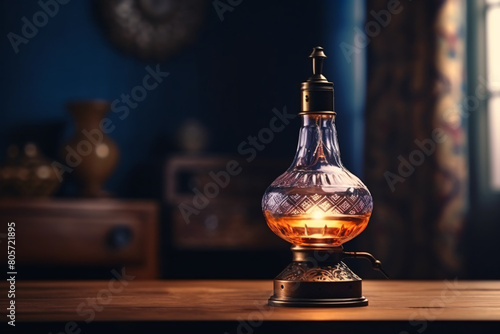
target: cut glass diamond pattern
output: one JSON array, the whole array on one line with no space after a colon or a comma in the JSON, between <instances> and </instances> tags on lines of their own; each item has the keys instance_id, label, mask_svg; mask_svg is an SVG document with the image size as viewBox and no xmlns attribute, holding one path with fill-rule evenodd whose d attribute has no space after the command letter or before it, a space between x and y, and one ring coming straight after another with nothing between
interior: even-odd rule
<instances>
[{"instance_id":1,"label":"cut glass diamond pattern","mask_svg":"<svg viewBox=\"0 0 500 334\"><path fill-rule=\"evenodd\" d=\"M318 207L322 209L325 213L326 212L332 208L333 204L326 198L318 204Z\"/></svg>"},{"instance_id":2,"label":"cut glass diamond pattern","mask_svg":"<svg viewBox=\"0 0 500 334\"><path fill-rule=\"evenodd\" d=\"M306 198L298 205L306 212L313 206L314 206L314 204L310 199Z\"/></svg>"},{"instance_id":3,"label":"cut glass diamond pattern","mask_svg":"<svg viewBox=\"0 0 500 334\"><path fill-rule=\"evenodd\" d=\"M266 205L264 209L269 210L281 215L298 215L311 213L317 211L318 208L326 213L337 214L363 214L370 213L373 207L370 194L366 191L362 189L358 189L354 195L350 194L342 195L338 193L332 194L293 194L287 195L277 192L269 194L269 199L265 201Z\"/></svg>"},{"instance_id":4,"label":"cut glass diamond pattern","mask_svg":"<svg viewBox=\"0 0 500 334\"><path fill-rule=\"evenodd\" d=\"M322 198L322 196L318 194L315 194L311 196L311 199L316 202L317 201L321 198Z\"/></svg>"}]
</instances>

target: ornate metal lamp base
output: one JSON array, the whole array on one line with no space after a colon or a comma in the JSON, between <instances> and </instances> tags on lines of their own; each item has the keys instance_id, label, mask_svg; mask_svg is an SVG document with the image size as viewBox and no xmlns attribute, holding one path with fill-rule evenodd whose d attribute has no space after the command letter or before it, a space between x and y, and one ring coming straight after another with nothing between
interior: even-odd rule
<instances>
[{"instance_id":1,"label":"ornate metal lamp base","mask_svg":"<svg viewBox=\"0 0 500 334\"><path fill-rule=\"evenodd\" d=\"M344 307L367 306L369 301L361 294L361 280L355 281L338 282L334 281L330 282L326 281L309 282L274 280L274 295L269 298L268 304L272 306L309 307Z\"/></svg>"},{"instance_id":2,"label":"ornate metal lamp base","mask_svg":"<svg viewBox=\"0 0 500 334\"><path fill-rule=\"evenodd\" d=\"M355 252L344 252L342 247L329 248L317 247L305 247L293 246L292 250L293 254L293 262L286 267L274 280L274 295L269 298L268 304L272 306L313 307L347 307L368 306L368 301L362 294L362 280L347 267L341 260L346 257L362 257L371 260L374 268L382 271L380 262L369 253Z\"/></svg>"}]
</instances>

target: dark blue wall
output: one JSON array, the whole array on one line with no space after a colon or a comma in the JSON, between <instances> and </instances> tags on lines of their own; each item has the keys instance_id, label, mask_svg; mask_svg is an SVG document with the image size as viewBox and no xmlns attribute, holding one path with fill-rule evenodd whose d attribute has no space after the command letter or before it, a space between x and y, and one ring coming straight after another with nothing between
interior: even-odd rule
<instances>
[{"instance_id":1,"label":"dark blue wall","mask_svg":"<svg viewBox=\"0 0 500 334\"><path fill-rule=\"evenodd\" d=\"M331 1L325 2L326 8L323 14L324 26L323 30L328 38L325 38L324 47L330 50L332 64L327 69L327 77L335 83L335 102L338 115L336 121L343 161L350 171L361 177L363 172L364 126L364 115L366 84L366 48L356 48L356 52L348 48L360 45L354 42L355 33L354 26L363 30L366 10L364 1ZM340 45L344 46L343 52Z\"/></svg>"},{"instance_id":2,"label":"dark blue wall","mask_svg":"<svg viewBox=\"0 0 500 334\"><path fill-rule=\"evenodd\" d=\"M108 184L108 188L119 195L126 194L135 170L147 161L160 158L172 150L171 138L183 120L194 117L206 124L212 136L209 151L236 154L238 144L267 125L274 107L281 109L285 104L290 112L299 109L299 84L310 75L310 65L307 56L314 45L323 45L329 57L326 67L328 79L335 81L340 142L344 163L355 173L360 174L362 150L362 103L364 95L364 52L351 64L347 63L338 45L343 41L352 41L354 24L362 26L364 1L281 1L244 1L231 12L225 12L225 20L221 22L210 1L207 5L206 19L197 41L191 46L159 66L171 75L122 121L116 113L108 115L117 127L110 135L121 148L121 162ZM6 36L10 31L21 35L22 17L30 19L40 8L36 1L5 0L2 4L1 12L0 81L0 148L2 157L7 145L7 133L15 127L25 123L42 124L56 120L66 123L64 137L71 135L71 118L65 109L65 104L69 99L102 98L112 101L142 82L146 66L155 66L155 62L145 62L123 53L110 44L95 18L92 1L73 0L60 7L59 11L28 43L19 45L19 53L15 54ZM299 119L277 135L275 140L262 152L260 156L276 156L292 159L295 149ZM153 182L161 176L157 173L149 173Z\"/></svg>"}]
</instances>

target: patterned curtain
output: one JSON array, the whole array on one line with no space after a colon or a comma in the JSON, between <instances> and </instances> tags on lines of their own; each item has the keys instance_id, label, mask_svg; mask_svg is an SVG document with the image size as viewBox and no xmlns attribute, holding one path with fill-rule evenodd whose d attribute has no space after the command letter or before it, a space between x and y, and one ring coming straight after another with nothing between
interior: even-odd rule
<instances>
[{"instance_id":1,"label":"patterned curtain","mask_svg":"<svg viewBox=\"0 0 500 334\"><path fill-rule=\"evenodd\" d=\"M461 123L460 112L464 98L465 84L465 34L464 30L465 4L464 0L448 0L444 1L401 1L402 11L392 15L390 22L378 34L372 38L368 47L368 83L366 107L365 179L374 199L374 211L367 231L361 240L362 247L371 251L382 260L389 273L396 278L433 278L454 276L460 274L462 267L459 245L464 224L467 192L466 135ZM375 18L373 14L388 9L388 1L368 1L367 23Z\"/></svg>"}]
</instances>

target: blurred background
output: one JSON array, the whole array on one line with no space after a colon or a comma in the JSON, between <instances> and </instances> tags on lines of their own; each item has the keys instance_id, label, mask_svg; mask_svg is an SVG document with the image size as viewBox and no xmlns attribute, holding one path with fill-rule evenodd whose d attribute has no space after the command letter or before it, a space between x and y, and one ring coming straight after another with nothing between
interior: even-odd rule
<instances>
[{"instance_id":1,"label":"blurred background","mask_svg":"<svg viewBox=\"0 0 500 334\"><path fill-rule=\"evenodd\" d=\"M346 250L369 251L382 261L391 278L412 279L462 278L467 279L499 279L500 271L498 263L500 223L500 42L495 32L500 30L500 0L374 1L109 0L95 1L57 0L25 1L3 0L1 5L0 82L0 216L2 222L15 221L17 226L19 278L32 279L110 278L112 269L124 267L141 278L273 278L291 259L289 245L269 231L259 205L266 187L289 166L295 153L300 119L286 116L299 112L301 83L310 76L309 54L316 44L325 47L325 76L335 84L336 121L343 164L366 183L374 199L374 211L366 231L345 246ZM367 263L347 259L349 265L364 278L380 278ZM197 193L218 177L219 182L212 198L206 201ZM5 238L7 226L2 224L0 238ZM223 176L233 171L226 185Z\"/></svg>"}]
</instances>

